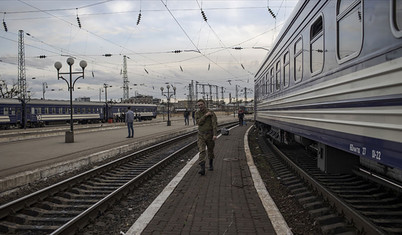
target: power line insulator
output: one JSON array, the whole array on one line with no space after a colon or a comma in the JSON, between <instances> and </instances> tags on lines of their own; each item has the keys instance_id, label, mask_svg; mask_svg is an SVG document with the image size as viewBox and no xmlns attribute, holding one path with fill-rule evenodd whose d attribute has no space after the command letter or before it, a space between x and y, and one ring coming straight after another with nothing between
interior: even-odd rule
<instances>
[{"instance_id":1,"label":"power line insulator","mask_svg":"<svg viewBox=\"0 0 402 235\"><path fill-rule=\"evenodd\" d=\"M104 54L103 56L107 57L111 57L113 55L111 54Z\"/></svg>"},{"instance_id":2,"label":"power line insulator","mask_svg":"<svg viewBox=\"0 0 402 235\"><path fill-rule=\"evenodd\" d=\"M77 15L77 20L79 28L81 28L81 25L79 17Z\"/></svg>"},{"instance_id":3,"label":"power line insulator","mask_svg":"<svg viewBox=\"0 0 402 235\"><path fill-rule=\"evenodd\" d=\"M39 58L43 58L42 59L47 57L45 56L47 55L40 55Z\"/></svg>"},{"instance_id":4,"label":"power line insulator","mask_svg":"<svg viewBox=\"0 0 402 235\"><path fill-rule=\"evenodd\" d=\"M5 21L3 19L3 25L5 32L8 32L8 29Z\"/></svg>"},{"instance_id":5,"label":"power line insulator","mask_svg":"<svg viewBox=\"0 0 402 235\"><path fill-rule=\"evenodd\" d=\"M235 47L232 49L238 50L242 50L244 48L240 47Z\"/></svg>"},{"instance_id":6,"label":"power line insulator","mask_svg":"<svg viewBox=\"0 0 402 235\"><path fill-rule=\"evenodd\" d=\"M181 53L183 51L179 50L175 50L172 52L177 53Z\"/></svg>"},{"instance_id":7,"label":"power line insulator","mask_svg":"<svg viewBox=\"0 0 402 235\"><path fill-rule=\"evenodd\" d=\"M276 16L272 10L268 7L268 10L271 15L275 20L276 18Z\"/></svg>"},{"instance_id":8,"label":"power line insulator","mask_svg":"<svg viewBox=\"0 0 402 235\"><path fill-rule=\"evenodd\" d=\"M139 25L141 18L141 10L138 16L137 23L137 25Z\"/></svg>"},{"instance_id":9,"label":"power line insulator","mask_svg":"<svg viewBox=\"0 0 402 235\"><path fill-rule=\"evenodd\" d=\"M207 18L203 10L201 10L201 13L204 20L205 21L207 22Z\"/></svg>"}]
</instances>

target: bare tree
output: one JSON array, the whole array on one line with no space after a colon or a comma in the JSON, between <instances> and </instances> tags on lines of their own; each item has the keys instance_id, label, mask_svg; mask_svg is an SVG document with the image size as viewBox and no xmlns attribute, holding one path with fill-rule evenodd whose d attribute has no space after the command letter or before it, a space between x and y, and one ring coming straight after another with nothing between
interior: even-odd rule
<instances>
[{"instance_id":1,"label":"bare tree","mask_svg":"<svg viewBox=\"0 0 402 235\"><path fill-rule=\"evenodd\" d=\"M4 80L0 80L0 98L14 98L18 97L19 92L18 91L18 84L14 82L12 85L8 85Z\"/></svg>"}]
</instances>

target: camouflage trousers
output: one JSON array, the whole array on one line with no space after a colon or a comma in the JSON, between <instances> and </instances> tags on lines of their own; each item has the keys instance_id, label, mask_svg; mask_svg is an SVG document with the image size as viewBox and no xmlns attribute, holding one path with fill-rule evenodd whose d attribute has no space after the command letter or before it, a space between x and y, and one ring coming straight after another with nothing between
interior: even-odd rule
<instances>
[{"instance_id":1,"label":"camouflage trousers","mask_svg":"<svg viewBox=\"0 0 402 235\"><path fill-rule=\"evenodd\" d=\"M208 152L208 159L214 159L214 153L215 141L213 140L213 136L212 132L208 133L200 133L199 131L198 135L198 139L197 143L199 151L199 156L198 163L206 162L207 150Z\"/></svg>"}]
</instances>

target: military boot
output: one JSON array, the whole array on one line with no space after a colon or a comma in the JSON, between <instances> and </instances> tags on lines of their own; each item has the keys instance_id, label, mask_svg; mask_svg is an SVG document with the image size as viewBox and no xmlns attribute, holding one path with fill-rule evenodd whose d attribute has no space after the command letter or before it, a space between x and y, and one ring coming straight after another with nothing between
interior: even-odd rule
<instances>
[{"instance_id":1,"label":"military boot","mask_svg":"<svg viewBox=\"0 0 402 235\"><path fill-rule=\"evenodd\" d=\"M205 162L200 162L202 163L199 163L201 170L200 168L199 174L201 175L205 175Z\"/></svg>"},{"instance_id":2,"label":"military boot","mask_svg":"<svg viewBox=\"0 0 402 235\"><path fill-rule=\"evenodd\" d=\"M213 158L209 159L209 171L213 171L213 159L211 159Z\"/></svg>"}]
</instances>

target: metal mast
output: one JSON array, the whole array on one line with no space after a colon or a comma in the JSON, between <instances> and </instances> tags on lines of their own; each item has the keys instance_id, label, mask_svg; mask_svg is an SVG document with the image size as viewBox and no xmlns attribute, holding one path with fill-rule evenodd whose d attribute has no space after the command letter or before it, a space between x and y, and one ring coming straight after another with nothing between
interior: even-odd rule
<instances>
[{"instance_id":1,"label":"metal mast","mask_svg":"<svg viewBox=\"0 0 402 235\"><path fill-rule=\"evenodd\" d=\"M26 83L25 57L24 42L24 31L19 29L18 53L18 84L19 98L24 101L26 101L25 100L27 96Z\"/></svg>"},{"instance_id":2,"label":"metal mast","mask_svg":"<svg viewBox=\"0 0 402 235\"><path fill-rule=\"evenodd\" d=\"M129 84L127 73L127 58L124 54L123 61L123 100L128 100L129 98L129 87L128 82Z\"/></svg>"}]
</instances>

